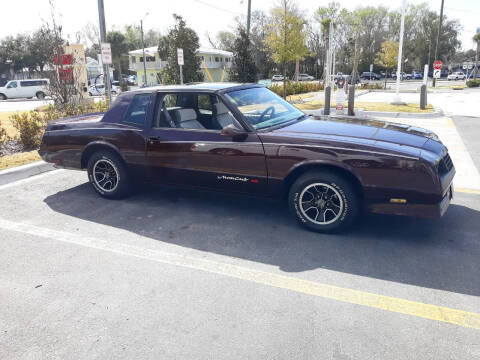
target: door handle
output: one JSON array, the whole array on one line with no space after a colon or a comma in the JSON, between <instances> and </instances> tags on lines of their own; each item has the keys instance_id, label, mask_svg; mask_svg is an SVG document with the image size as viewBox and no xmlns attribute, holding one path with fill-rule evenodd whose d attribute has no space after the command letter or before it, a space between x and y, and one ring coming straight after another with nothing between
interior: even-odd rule
<instances>
[{"instance_id":1,"label":"door handle","mask_svg":"<svg viewBox=\"0 0 480 360\"><path fill-rule=\"evenodd\" d=\"M149 143L159 143L161 141L159 137L149 137L148 140Z\"/></svg>"}]
</instances>

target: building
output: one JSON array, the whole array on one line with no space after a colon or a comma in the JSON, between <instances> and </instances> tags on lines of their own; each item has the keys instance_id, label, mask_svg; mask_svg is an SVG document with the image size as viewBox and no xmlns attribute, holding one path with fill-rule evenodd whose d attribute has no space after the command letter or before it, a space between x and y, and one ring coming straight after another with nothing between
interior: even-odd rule
<instances>
[{"instance_id":1,"label":"building","mask_svg":"<svg viewBox=\"0 0 480 360\"><path fill-rule=\"evenodd\" d=\"M145 54L146 82L144 78L144 62L142 49L134 50L129 52L129 70L135 72L137 76L139 86L143 86L145 82L147 86L157 85L162 83L161 69L166 66L166 61L161 60L156 47L145 48ZM200 69L204 75L204 81L209 82L219 82L228 80L228 69L230 68L233 54L231 52L215 49L200 47L196 55L202 59Z\"/></svg>"}]
</instances>

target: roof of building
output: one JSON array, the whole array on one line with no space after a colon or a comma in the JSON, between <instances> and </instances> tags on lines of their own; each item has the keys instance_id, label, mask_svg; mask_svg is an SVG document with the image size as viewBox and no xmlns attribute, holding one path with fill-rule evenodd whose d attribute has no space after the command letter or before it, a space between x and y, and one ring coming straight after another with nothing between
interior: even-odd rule
<instances>
[{"instance_id":1,"label":"roof of building","mask_svg":"<svg viewBox=\"0 0 480 360\"><path fill-rule=\"evenodd\" d=\"M233 56L233 53L223 50L216 49L204 47L200 47L196 53L205 54L218 55L230 57ZM158 48L159 47L155 46L153 47L149 47L145 48L145 54L148 55L152 56L158 53ZM129 51L129 55L143 55L143 49L137 49L135 50Z\"/></svg>"}]
</instances>

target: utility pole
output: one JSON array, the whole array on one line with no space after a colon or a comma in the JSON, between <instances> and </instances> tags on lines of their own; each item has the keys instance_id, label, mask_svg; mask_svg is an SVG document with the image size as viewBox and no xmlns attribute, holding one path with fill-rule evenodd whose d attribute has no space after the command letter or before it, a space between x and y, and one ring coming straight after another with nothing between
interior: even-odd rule
<instances>
[{"instance_id":1,"label":"utility pole","mask_svg":"<svg viewBox=\"0 0 480 360\"><path fill-rule=\"evenodd\" d=\"M100 34L101 42L104 43L106 42L106 30L104 10L104 5L103 0L98 0L99 21L100 29ZM107 96L110 106L112 102L111 90L110 73L110 67L108 64L104 65L104 81L106 93L106 98Z\"/></svg>"},{"instance_id":2,"label":"utility pole","mask_svg":"<svg viewBox=\"0 0 480 360\"><path fill-rule=\"evenodd\" d=\"M440 17L439 22L439 26L437 34L437 39L435 49L435 55L434 57L435 61L438 60L438 52L440 36L442 25L443 18L444 0L442 0L441 3ZM434 77L433 79L433 86L434 88L436 84L436 80Z\"/></svg>"},{"instance_id":3,"label":"utility pole","mask_svg":"<svg viewBox=\"0 0 480 360\"><path fill-rule=\"evenodd\" d=\"M285 60L287 45L287 2L288 1L284 0L284 39L283 60L283 98L286 99L286 85L287 81L286 74L286 58Z\"/></svg>"},{"instance_id":4,"label":"utility pole","mask_svg":"<svg viewBox=\"0 0 480 360\"><path fill-rule=\"evenodd\" d=\"M399 91L401 74L402 58L403 43L404 33L405 11L406 5L406 0L403 0L402 3L401 23L400 36L399 49L398 53L397 66L396 92L395 98L393 102L393 104L404 105L400 97Z\"/></svg>"},{"instance_id":5,"label":"utility pole","mask_svg":"<svg viewBox=\"0 0 480 360\"><path fill-rule=\"evenodd\" d=\"M145 48L144 36L143 25L143 18L140 22L141 28L141 37L143 53L143 62L144 74L144 78L142 82L142 87L146 87L147 83L146 63Z\"/></svg>"},{"instance_id":6,"label":"utility pole","mask_svg":"<svg viewBox=\"0 0 480 360\"><path fill-rule=\"evenodd\" d=\"M251 15L251 0L248 0L248 6L247 23L247 37L249 37L250 31Z\"/></svg>"}]
</instances>

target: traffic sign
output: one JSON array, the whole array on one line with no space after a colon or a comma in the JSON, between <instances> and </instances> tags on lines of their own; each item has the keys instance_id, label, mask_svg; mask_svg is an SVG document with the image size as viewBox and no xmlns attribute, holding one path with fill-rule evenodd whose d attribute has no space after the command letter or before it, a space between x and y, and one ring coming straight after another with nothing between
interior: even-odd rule
<instances>
[{"instance_id":1,"label":"traffic sign","mask_svg":"<svg viewBox=\"0 0 480 360\"><path fill-rule=\"evenodd\" d=\"M442 69L443 65L442 61L438 60L434 61L433 65L434 69Z\"/></svg>"},{"instance_id":2,"label":"traffic sign","mask_svg":"<svg viewBox=\"0 0 480 360\"><path fill-rule=\"evenodd\" d=\"M101 43L101 53L102 63L106 65L108 65L112 64L112 56L110 43Z\"/></svg>"},{"instance_id":3,"label":"traffic sign","mask_svg":"<svg viewBox=\"0 0 480 360\"><path fill-rule=\"evenodd\" d=\"M436 80L437 79L441 78L441 69L434 69L433 76Z\"/></svg>"},{"instance_id":4,"label":"traffic sign","mask_svg":"<svg viewBox=\"0 0 480 360\"><path fill-rule=\"evenodd\" d=\"M179 48L177 48L177 57L178 65L182 65L183 67L184 63L184 58L183 49Z\"/></svg>"}]
</instances>

